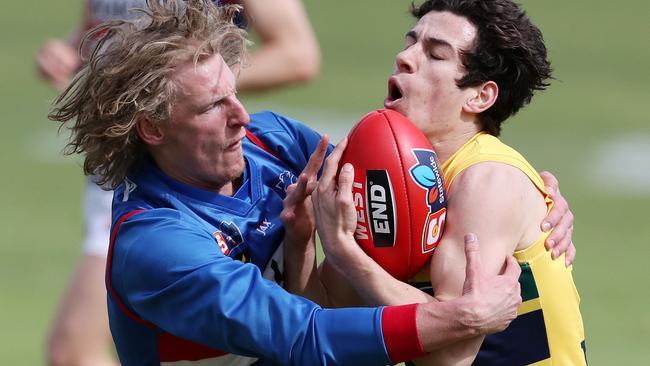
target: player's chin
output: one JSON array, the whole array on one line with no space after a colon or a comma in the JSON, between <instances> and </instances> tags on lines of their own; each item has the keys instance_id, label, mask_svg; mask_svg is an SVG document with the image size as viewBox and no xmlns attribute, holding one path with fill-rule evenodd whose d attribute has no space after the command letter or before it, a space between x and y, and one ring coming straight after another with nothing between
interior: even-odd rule
<instances>
[{"instance_id":1,"label":"player's chin","mask_svg":"<svg viewBox=\"0 0 650 366\"><path fill-rule=\"evenodd\" d=\"M242 153L237 154L235 153L231 156L227 157L226 162L226 168L228 172L228 176L232 179L235 179L239 177L243 174L245 167L245 161Z\"/></svg>"}]
</instances>

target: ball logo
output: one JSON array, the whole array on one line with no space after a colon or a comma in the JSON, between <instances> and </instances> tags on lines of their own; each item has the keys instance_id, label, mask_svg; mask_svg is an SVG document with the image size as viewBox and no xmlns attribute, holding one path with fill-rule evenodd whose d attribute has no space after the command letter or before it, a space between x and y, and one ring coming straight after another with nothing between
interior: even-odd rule
<instances>
[{"instance_id":1,"label":"ball logo","mask_svg":"<svg viewBox=\"0 0 650 366\"><path fill-rule=\"evenodd\" d=\"M367 240L370 234L375 247L392 247L395 245L396 231L396 225L394 195L388 174L386 170L366 170L366 183L356 182L353 183L353 196L357 213L357 226L355 232L355 238L363 240Z\"/></svg>"},{"instance_id":2,"label":"ball logo","mask_svg":"<svg viewBox=\"0 0 650 366\"><path fill-rule=\"evenodd\" d=\"M431 251L436 247L442 235L446 218L446 199L443 185L443 181L438 168L437 158L436 154L432 150L420 149L411 149L417 162L409 171L412 178L419 186L426 190L426 198L429 209L422 235L422 249L423 253Z\"/></svg>"}]
</instances>

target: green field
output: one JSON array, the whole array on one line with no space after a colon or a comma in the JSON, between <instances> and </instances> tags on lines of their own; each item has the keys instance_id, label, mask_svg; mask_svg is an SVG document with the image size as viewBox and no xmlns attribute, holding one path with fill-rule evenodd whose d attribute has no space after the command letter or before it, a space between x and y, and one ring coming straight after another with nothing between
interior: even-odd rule
<instances>
[{"instance_id":1,"label":"green field","mask_svg":"<svg viewBox=\"0 0 650 366\"><path fill-rule=\"evenodd\" d=\"M537 168L555 172L576 216L574 238L579 252L573 273L582 298L582 309L586 326L588 357L591 365L650 365L650 312L650 298L645 289L650 278L650 266L645 264L650 244L650 114L647 107L650 102L650 42L650 6L646 0L631 0L623 2L597 1L525 0L523 4L545 34L557 80L527 108L505 126L504 139L524 153ZM45 118L55 93L40 82L34 72L33 57L38 47L46 38L66 36L82 13L76 1L3 2L0 18L0 106L2 110L0 216L0 349L3 365L42 365L44 338L61 293L79 255L80 225L80 200L83 182L78 159L61 157L64 137L57 135L57 126ZM267 94L243 96L251 111L268 107L315 123L323 132L344 130L367 111L381 106L394 54L401 48L403 35L412 22L405 12L409 0L379 0L325 1L305 0L324 52L320 79L310 85Z\"/></svg>"}]
</instances>

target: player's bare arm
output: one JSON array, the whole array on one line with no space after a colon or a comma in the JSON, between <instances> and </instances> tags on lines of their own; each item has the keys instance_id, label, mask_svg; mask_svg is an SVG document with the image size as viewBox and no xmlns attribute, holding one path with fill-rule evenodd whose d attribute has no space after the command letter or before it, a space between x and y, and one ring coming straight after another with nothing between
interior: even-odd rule
<instances>
[{"instance_id":1,"label":"player's bare arm","mask_svg":"<svg viewBox=\"0 0 650 366\"><path fill-rule=\"evenodd\" d=\"M362 251L358 250L358 245L352 240L347 240L341 243L355 259L355 266L347 263L341 271L336 270L332 264L332 260L326 259L321 266L321 280L327 289L330 298L336 306L367 305L399 305L418 302L436 301L431 296L405 283L395 279L391 276ZM552 219L555 224L559 224L563 242L571 243L571 231L562 230L569 217L572 221L572 215L565 200L559 193L557 181L549 172L544 176L546 185L557 192L555 196L561 200L560 205L554 205L546 220ZM538 193L521 173L514 169L513 170L517 178L522 178L525 186L534 191L532 196L536 197ZM567 263L571 262L575 253L572 245L563 247L566 249ZM526 236L532 239L537 237L540 230L535 227L528 230L533 233ZM517 242L511 239L510 241L504 241L503 244L515 246ZM447 221L452 223L466 219L466 215L461 220L455 219ZM542 222L545 211L544 210L537 222ZM462 242L462 231L456 240ZM446 233L442 240L451 240ZM506 255L505 251L501 257L501 265ZM358 279L354 281L349 281L350 276ZM507 255L513 254L511 250ZM563 253L559 252L558 256Z\"/></svg>"},{"instance_id":2,"label":"player's bare arm","mask_svg":"<svg viewBox=\"0 0 650 366\"><path fill-rule=\"evenodd\" d=\"M502 163L486 162L474 165L463 172L452 183L449 191L448 222L447 230L431 261L431 282L437 299L447 301L462 295L465 275L465 260L463 239L464 233L470 230L481 238L480 254L485 272L489 275L500 273L503 269L504 258L511 256L514 251L524 249L538 239L542 233L538 224L546 214L546 206L542 195L524 174L517 169ZM467 365L471 364L483 341L483 335L450 346L440 350L417 362L418 365Z\"/></svg>"},{"instance_id":3,"label":"player's bare arm","mask_svg":"<svg viewBox=\"0 0 650 366\"><path fill-rule=\"evenodd\" d=\"M425 350L430 351L468 337L502 330L516 315L516 310L520 303L518 276L520 272L519 267L509 258L504 275L486 276L481 267L475 240L468 240L467 252L468 276L464 286L465 290L462 297L448 302L430 302L419 305L417 309L417 325ZM317 226L326 256L338 272L346 273L346 269L361 268L367 264L368 258L354 242L353 235L356 224L356 213L351 193L351 187L354 173L351 165L345 164L339 173L338 182L335 177L339 159L345 146L345 141L334 150L327 161L317 188L312 195ZM364 280L364 269L353 273L346 278L353 283ZM432 328L450 330L443 335L439 332L430 332Z\"/></svg>"}]
</instances>

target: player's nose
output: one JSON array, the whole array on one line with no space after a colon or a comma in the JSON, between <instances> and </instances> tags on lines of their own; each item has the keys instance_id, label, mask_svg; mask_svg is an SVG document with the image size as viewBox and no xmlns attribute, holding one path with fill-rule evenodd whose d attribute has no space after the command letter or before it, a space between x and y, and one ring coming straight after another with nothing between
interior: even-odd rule
<instances>
[{"instance_id":1,"label":"player's nose","mask_svg":"<svg viewBox=\"0 0 650 366\"><path fill-rule=\"evenodd\" d=\"M412 52L413 46L404 50L397 54L395 63L397 72L410 73L414 72L414 64Z\"/></svg>"},{"instance_id":2,"label":"player's nose","mask_svg":"<svg viewBox=\"0 0 650 366\"><path fill-rule=\"evenodd\" d=\"M236 96L233 95L233 101L232 106L230 110L229 117L229 124L233 125L233 126L237 125L244 126L248 125L250 121L250 117L247 111L243 105Z\"/></svg>"}]
</instances>

